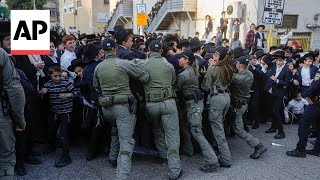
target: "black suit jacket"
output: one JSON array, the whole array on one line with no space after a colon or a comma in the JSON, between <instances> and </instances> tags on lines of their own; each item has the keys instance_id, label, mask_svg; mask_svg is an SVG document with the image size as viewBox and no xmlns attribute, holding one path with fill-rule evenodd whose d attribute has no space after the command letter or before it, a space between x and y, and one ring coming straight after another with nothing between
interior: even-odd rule
<instances>
[{"instance_id":1,"label":"black suit jacket","mask_svg":"<svg viewBox=\"0 0 320 180\"><path fill-rule=\"evenodd\" d=\"M310 79L314 79L316 72L317 74L318 68L315 66L311 65L310 68ZM302 67L298 68L298 76L296 77L299 82L300 86L302 85L302 74L301 76Z\"/></svg>"},{"instance_id":2,"label":"black suit jacket","mask_svg":"<svg viewBox=\"0 0 320 180\"><path fill-rule=\"evenodd\" d=\"M273 74L275 77L276 73L276 70L277 66L272 67L266 74L266 80L265 91L269 91L270 88L272 88L272 94L280 98L283 98L286 92L286 89L290 82L292 78L291 76L291 72L287 67L286 65L285 65L279 74L277 78L278 82L271 79L270 78Z\"/></svg>"},{"instance_id":3,"label":"black suit jacket","mask_svg":"<svg viewBox=\"0 0 320 180\"><path fill-rule=\"evenodd\" d=\"M45 65L43 69L44 75L45 73L46 79L47 81L51 79L50 78L48 75L48 68L55 63L53 61L49 56L41 56L42 61L46 64ZM60 58L56 57L57 60L60 65Z\"/></svg>"}]
</instances>

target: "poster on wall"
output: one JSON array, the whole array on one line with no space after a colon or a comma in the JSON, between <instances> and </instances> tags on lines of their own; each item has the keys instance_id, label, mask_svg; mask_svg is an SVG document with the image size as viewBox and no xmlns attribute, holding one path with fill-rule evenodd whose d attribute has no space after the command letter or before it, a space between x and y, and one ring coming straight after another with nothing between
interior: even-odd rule
<instances>
[{"instance_id":1,"label":"poster on wall","mask_svg":"<svg viewBox=\"0 0 320 180\"><path fill-rule=\"evenodd\" d=\"M104 23L108 22L109 16L109 14L107 13L98 13L98 22L100 23Z\"/></svg>"},{"instance_id":2,"label":"poster on wall","mask_svg":"<svg viewBox=\"0 0 320 180\"><path fill-rule=\"evenodd\" d=\"M283 12L284 10L285 0L265 0L265 4L264 9L262 22L268 24L272 24L276 25L281 26L283 21Z\"/></svg>"}]
</instances>

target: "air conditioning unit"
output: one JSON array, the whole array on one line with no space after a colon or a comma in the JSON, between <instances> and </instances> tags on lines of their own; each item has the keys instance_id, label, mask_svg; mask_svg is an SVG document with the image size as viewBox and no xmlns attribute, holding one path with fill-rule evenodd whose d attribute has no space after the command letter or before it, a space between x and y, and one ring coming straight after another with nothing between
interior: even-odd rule
<instances>
[{"instance_id":1,"label":"air conditioning unit","mask_svg":"<svg viewBox=\"0 0 320 180\"><path fill-rule=\"evenodd\" d=\"M242 2L240 1L234 1L236 2L231 2L227 5L226 14L226 18L230 18L234 19L238 18L242 18Z\"/></svg>"}]
</instances>

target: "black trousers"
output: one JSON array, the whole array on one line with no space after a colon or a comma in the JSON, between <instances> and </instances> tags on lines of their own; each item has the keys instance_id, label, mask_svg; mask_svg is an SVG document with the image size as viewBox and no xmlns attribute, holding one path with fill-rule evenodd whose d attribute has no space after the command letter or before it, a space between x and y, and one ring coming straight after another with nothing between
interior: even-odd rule
<instances>
[{"instance_id":1,"label":"black trousers","mask_svg":"<svg viewBox=\"0 0 320 180\"><path fill-rule=\"evenodd\" d=\"M307 144L308 137L312 130L310 129L311 125L314 126L315 129L317 133L318 137L314 148L316 151L320 151L320 109L319 105L316 105L312 104L314 105L309 105L307 106L303 115L300 121L299 120L299 125L298 132L299 140L297 144L297 149L301 151L305 151Z\"/></svg>"},{"instance_id":2,"label":"black trousers","mask_svg":"<svg viewBox=\"0 0 320 180\"><path fill-rule=\"evenodd\" d=\"M278 129L279 133L283 132L283 128L281 116L280 117L281 109L284 109L280 107L283 106L283 97L278 97L273 95L269 93L269 98L268 98L270 102L269 103L269 108L271 108L271 112L272 122L272 127Z\"/></svg>"},{"instance_id":3,"label":"black trousers","mask_svg":"<svg viewBox=\"0 0 320 180\"><path fill-rule=\"evenodd\" d=\"M259 124L260 122L259 112L260 108L260 95L259 91L255 90L257 91L255 91L251 93L251 97L249 101L248 108L248 117L250 117L250 121L251 119L254 124Z\"/></svg>"},{"instance_id":4,"label":"black trousers","mask_svg":"<svg viewBox=\"0 0 320 180\"><path fill-rule=\"evenodd\" d=\"M59 133L60 140L62 144L62 151L63 155L68 154L69 154L69 130L69 125L71 118L71 113L60 114L56 114L52 112L51 111L49 118L49 123L48 121L49 126L48 137L48 141L50 146L55 147L56 143L56 137L58 129L60 130Z\"/></svg>"}]
</instances>

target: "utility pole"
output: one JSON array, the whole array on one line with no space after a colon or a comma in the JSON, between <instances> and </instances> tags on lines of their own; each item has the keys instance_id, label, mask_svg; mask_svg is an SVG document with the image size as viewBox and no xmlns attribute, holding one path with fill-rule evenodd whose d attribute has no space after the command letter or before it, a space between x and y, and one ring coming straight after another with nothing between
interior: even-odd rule
<instances>
[{"instance_id":1,"label":"utility pole","mask_svg":"<svg viewBox=\"0 0 320 180\"><path fill-rule=\"evenodd\" d=\"M36 0L33 0L34 11L35 9L36 11Z\"/></svg>"},{"instance_id":2,"label":"utility pole","mask_svg":"<svg viewBox=\"0 0 320 180\"><path fill-rule=\"evenodd\" d=\"M143 35L143 26L141 24L140 29L140 35ZM144 2L144 0L141 0L142 5Z\"/></svg>"}]
</instances>

